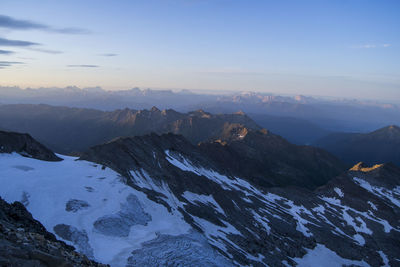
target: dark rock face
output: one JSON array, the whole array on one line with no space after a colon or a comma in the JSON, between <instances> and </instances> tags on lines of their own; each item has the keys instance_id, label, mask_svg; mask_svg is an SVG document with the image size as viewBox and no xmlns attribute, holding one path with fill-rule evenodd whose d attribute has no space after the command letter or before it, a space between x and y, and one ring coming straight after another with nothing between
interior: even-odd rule
<instances>
[{"instance_id":1,"label":"dark rock face","mask_svg":"<svg viewBox=\"0 0 400 267\"><path fill-rule=\"evenodd\" d=\"M362 161L368 164L378 164L384 162L391 162L400 166L400 126L392 125L377 130L373 132L363 134L359 133L338 133L329 135L317 141L314 145L318 146L332 153L348 163L353 165L360 161Z\"/></svg>"},{"instance_id":2,"label":"dark rock face","mask_svg":"<svg viewBox=\"0 0 400 267\"><path fill-rule=\"evenodd\" d=\"M339 160L332 155L321 149L308 146L298 146L290 143L280 136L271 133L264 129L257 131L238 125L231 125L221 136L221 138L213 142L205 142L200 144L200 149L221 168L226 169L231 171L233 175L245 178L261 186L283 186L294 185L311 189L324 184L332 178L341 173L345 170L345 165Z\"/></svg>"},{"instance_id":3,"label":"dark rock face","mask_svg":"<svg viewBox=\"0 0 400 267\"><path fill-rule=\"evenodd\" d=\"M44 227L37 221L33 219L31 215L20 202L16 202L10 205L0 198L0 266L92 266L106 266L89 260L86 256L75 252L74 248L56 239L54 235L46 231Z\"/></svg>"},{"instance_id":4,"label":"dark rock face","mask_svg":"<svg viewBox=\"0 0 400 267\"><path fill-rule=\"evenodd\" d=\"M28 134L24 134L9 132L0 131L0 153L9 153L16 152L24 156L31 157L37 159L48 161L59 161L62 160L58 157L51 151L41 144L35 140Z\"/></svg>"},{"instance_id":5,"label":"dark rock face","mask_svg":"<svg viewBox=\"0 0 400 267\"><path fill-rule=\"evenodd\" d=\"M66 204L66 211L72 212L76 212L80 210L88 208L90 205L85 201L74 199L70 199Z\"/></svg>"},{"instance_id":6,"label":"dark rock face","mask_svg":"<svg viewBox=\"0 0 400 267\"><path fill-rule=\"evenodd\" d=\"M150 215L144 212L139 201L136 196L131 194L127 198L126 202L121 207L121 211L115 214L111 214L97 219L94 223L94 229L99 232L105 235L110 236L119 236L117 237L129 236L130 228L135 225L146 225L152 219Z\"/></svg>"},{"instance_id":7,"label":"dark rock face","mask_svg":"<svg viewBox=\"0 0 400 267\"><path fill-rule=\"evenodd\" d=\"M72 226L64 224L59 224L55 226L54 227L54 231L57 235L65 240L71 241L79 250L91 259L93 259L93 250L89 244L88 239L88 237L86 231L82 231Z\"/></svg>"},{"instance_id":8,"label":"dark rock face","mask_svg":"<svg viewBox=\"0 0 400 267\"><path fill-rule=\"evenodd\" d=\"M148 198L167 207L171 210L178 210L192 227L207 238L208 243L236 265L273 266L295 265L298 258L302 257L310 250L322 245L356 266L366 262L372 266L382 265L386 260L392 265L396 265L396 258L400 253L400 206L400 169L393 165L382 165L370 169L359 166L333 179L323 180L326 184L318 188L306 186L310 182L301 166L313 167L306 162L299 165L281 151L286 151L300 162L305 161L314 161L315 167L310 171L326 170L330 165L335 166L336 159L318 149L312 150L302 147L293 147L279 137L265 132L254 132L241 128L236 128L215 144L211 143L210 147L219 146L223 148L211 150L205 147L192 145L182 137L171 134L159 136L155 134L131 138L121 138L109 143L92 148L80 158L111 167L125 177L128 185L147 194ZM240 160L253 157L259 165L269 151L278 161L267 166L266 171L277 163L284 172L282 177L292 177L294 182L286 179L287 186L272 187L268 184L263 186L249 174L239 168L257 166L251 162L241 165ZM143 263L154 251L155 244L150 242L141 250L134 250L129 263ZM179 262L179 255L171 254L171 260ZM176 245L177 240L170 240L172 249ZM148 260L164 262L156 257ZM302 170L304 174L301 179L297 176ZM268 172L262 177L268 181ZM221 159L215 158L222 152ZM275 177L271 175L273 186ZM223 162L225 154L228 160Z\"/></svg>"}]
</instances>

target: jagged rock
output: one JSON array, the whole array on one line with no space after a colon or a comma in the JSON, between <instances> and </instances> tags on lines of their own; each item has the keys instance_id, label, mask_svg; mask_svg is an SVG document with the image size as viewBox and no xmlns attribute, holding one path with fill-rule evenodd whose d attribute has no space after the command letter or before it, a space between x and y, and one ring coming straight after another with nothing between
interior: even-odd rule
<instances>
[{"instance_id":1,"label":"jagged rock","mask_svg":"<svg viewBox=\"0 0 400 267\"><path fill-rule=\"evenodd\" d=\"M70 199L66 204L66 206L65 210L68 211L72 212L76 212L80 210L88 208L90 206L86 201L74 199Z\"/></svg>"},{"instance_id":2,"label":"jagged rock","mask_svg":"<svg viewBox=\"0 0 400 267\"><path fill-rule=\"evenodd\" d=\"M24 134L9 132L0 131L0 153L10 153L15 152L25 156L48 161L59 161L62 160L58 157L51 151L41 144L35 140L28 134Z\"/></svg>"},{"instance_id":3,"label":"jagged rock","mask_svg":"<svg viewBox=\"0 0 400 267\"><path fill-rule=\"evenodd\" d=\"M33 219L31 215L20 202L9 204L0 198L0 266L33 266L37 267L52 266L107 266L90 260L84 255L77 253L74 248L56 239L54 235L46 231L44 227L37 221Z\"/></svg>"}]
</instances>

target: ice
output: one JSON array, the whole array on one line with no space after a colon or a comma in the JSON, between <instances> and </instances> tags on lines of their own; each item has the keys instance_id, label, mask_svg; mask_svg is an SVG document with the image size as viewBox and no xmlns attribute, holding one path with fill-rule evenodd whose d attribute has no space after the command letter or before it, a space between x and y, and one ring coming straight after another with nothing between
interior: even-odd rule
<instances>
[{"instance_id":1,"label":"ice","mask_svg":"<svg viewBox=\"0 0 400 267\"><path fill-rule=\"evenodd\" d=\"M226 216L224 211L221 207L215 200L212 195L201 195L197 194L187 191L186 190L182 196L187 200L192 203L196 203L197 202L202 203L209 206L211 205L216 211L225 216Z\"/></svg>"},{"instance_id":2,"label":"ice","mask_svg":"<svg viewBox=\"0 0 400 267\"><path fill-rule=\"evenodd\" d=\"M321 244L317 244L314 249L306 249L307 253L304 257L300 258L292 258L297 263L299 267L318 267L322 266L327 267L336 267L346 265L366 266L370 266L366 262L362 261L358 261L345 259L341 257L331 250Z\"/></svg>"},{"instance_id":3,"label":"ice","mask_svg":"<svg viewBox=\"0 0 400 267\"><path fill-rule=\"evenodd\" d=\"M377 210L378 210L375 204L374 204L370 201L366 202L371 206L372 209L376 211Z\"/></svg>"},{"instance_id":4,"label":"ice","mask_svg":"<svg viewBox=\"0 0 400 267\"><path fill-rule=\"evenodd\" d=\"M124 184L119 174L108 168L102 169L101 167L90 162L78 160L74 157L59 155L63 160L59 162L42 161L25 157L13 152L13 154L0 154L0 183L7 186L0 186L0 194L7 202L20 201L25 196L27 208L32 214L34 218L40 221L49 232L55 233L54 226L63 224L87 234L88 244L93 250L93 256L97 261L115 266L124 266L132 251L141 247L143 242L153 240L159 234L164 234L174 236L188 233L191 228L184 220L180 213L171 213L162 205L148 199L144 193L136 190ZM123 209L130 195L135 196L143 210L143 214L147 214L151 217L151 221L131 227L128 236L108 236L94 230L93 224L97 219L114 214L119 214ZM67 203L72 200L83 201L89 205L83 209L79 209L75 212L66 211ZM29 167L29 174L23 170L13 166L24 166ZM142 184L146 182L146 174L140 176ZM67 243L74 245L72 241L60 237ZM89 253L81 247L77 247L82 253ZM94 179L89 177L100 177L103 179ZM93 189L88 193L87 188ZM156 186L149 181L150 185Z\"/></svg>"},{"instance_id":5,"label":"ice","mask_svg":"<svg viewBox=\"0 0 400 267\"><path fill-rule=\"evenodd\" d=\"M371 184L364 180L357 177L352 178L355 182L357 184L366 190L383 199L387 199L388 200L394 205L400 208L400 186L398 186L392 189L393 190L388 190L385 188L380 187L376 186L372 186Z\"/></svg>"},{"instance_id":6,"label":"ice","mask_svg":"<svg viewBox=\"0 0 400 267\"><path fill-rule=\"evenodd\" d=\"M127 267L141 266L145 267L162 266L208 266L212 267L223 266L232 266L232 263L211 248L204 236L196 232L177 236L165 235L159 235L154 239L143 244L143 248L132 251L132 255L128 260Z\"/></svg>"},{"instance_id":7,"label":"ice","mask_svg":"<svg viewBox=\"0 0 400 267\"><path fill-rule=\"evenodd\" d=\"M353 237L353 239L357 241L361 246L364 246L365 244L365 239L359 234L355 234Z\"/></svg>"},{"instance_id":8,"label":"ice","mask_svg":"<svg viewBox=\"0 0 400 267\"><path fill-rule=\"evenodd\" d=\"M382 251L378 251L378 252L382 259L384 263L384 266L386 267L390 266L389 263L389 261L387 255Z\"/></svg>"},{"instance_id":9,"label":"ice","mask_svg":"<svg viewBox=\"0 0 400 267\"><path fill-rule=\"evenodd\" d=\"M342 198L343 196L344 198L344 193L342 192L340 188L336 187L335 186L334 190L337 194L338 196Z\"/></svg>"}]
</instances>

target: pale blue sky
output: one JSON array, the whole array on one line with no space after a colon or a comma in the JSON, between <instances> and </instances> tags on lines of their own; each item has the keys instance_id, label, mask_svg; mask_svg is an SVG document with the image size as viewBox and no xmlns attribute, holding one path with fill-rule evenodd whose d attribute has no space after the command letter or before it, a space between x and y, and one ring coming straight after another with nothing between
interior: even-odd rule
<instances>
[{"instance_id":1,"label":"pale blue sky","mask_svg":"<svg viewBox=\"0 0 400 267\"><path fill-rule=\"evenodd\" d=\"M400 1L336 0L297 1L202 0L84 1L52 1L0 0L0 53L0 84L25 86L101 86L107 89L125 89L136 86L158 88L234 90L247 90L289 94L300 94L400 100ZM10 45L9 40L30 41L41 45ZM29 20L25 24L19 20Z\"/></svg>"}]
</instances>

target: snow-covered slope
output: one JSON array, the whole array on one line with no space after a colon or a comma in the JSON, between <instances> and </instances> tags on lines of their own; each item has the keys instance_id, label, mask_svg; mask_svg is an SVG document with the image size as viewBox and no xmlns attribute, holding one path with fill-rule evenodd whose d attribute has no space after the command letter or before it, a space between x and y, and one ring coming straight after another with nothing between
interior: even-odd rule
<instances>
[{"instance_id":1,"label":"snow-covered slope","mask_svg":"<svg viewBox=\"0 0 400 267\"><path fill-rule=\"evenodd\" d=\"M21 201L33 215L49 230L90 257L113 266L248 266L337 266L353 264L357 266L372 266L395 265L400 263L400 217L399 200L400 168L386 164L372 169L355 169L332 180L324 186L312 191L302 188L264 188L217 167L212 160L183 139L174 135L150 136L120 139L93 149L79 159L58 155L63 161L51 162L24 157L18 154L0 154L0 184L0 195L7 201Z\"/></svg>"},{"instance_id":2,"label":"snow-covered slope","mask_svg":"<svg viewBox=\"0 0 400 267\"><path fill-rule=\"evenodd\" d=\"M203 236L196 234L177 211L170 212L163 206L148 199L145 194L126 185L123 178L114 171L86 161L79 161L75 158L58 155L64 160L60 162L49 162L29 158L14 154L0 154L0 194L7 202L21 201L27 208L48 230L90 257L102 262L117 266L124 266L129 258L132 263L135 257L142 261L139 253L131 254L131 252L140 248L149 241L154 242L162 237L168 238L196 240L196 244L188 253L192 259L201 259L206 251L210 257L214 263L229 263L217 253L208 245Z\"/></svg>"}]
</instances>

